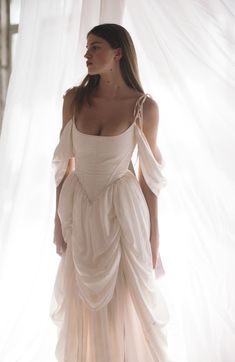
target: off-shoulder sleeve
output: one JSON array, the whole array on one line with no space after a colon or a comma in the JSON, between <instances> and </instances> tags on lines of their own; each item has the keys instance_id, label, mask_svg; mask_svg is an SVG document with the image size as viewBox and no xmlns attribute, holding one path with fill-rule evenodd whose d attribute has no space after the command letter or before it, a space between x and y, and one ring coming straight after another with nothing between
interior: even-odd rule
<instances>
[{"instance_id":1,"label":"off-shoulder sleeve","mask_svg":"<svg viewBox=\"0 0 235 362\"><path fill-rule=\"evenodd\" d=\"M55 180L56 186L58 186L62 180L64 176L67 169L69 159L73 157L74 155L73 149L72 134L72 118L66 125L60 135L60 139L58 144L55 149L53 156L52 162L52 166L54 173Z\"/></svg>"},{"instance_id":2,"label":"off-shoulder sleeve","mask_svg":"<svg viewBox=\"0 0 235 362\"><path fill-rule=\"evenodd\" d=\"M160 164L155 158L148 142L142 130L136 125L135 127L137 147L138 147L138 152L139 164L141 168L142 173L146 183L153 193L157 196L159 196L160 190L167 184L167 180L162 171L165 165L165 162L160 152L161 160Z\"/></svg>"},{"instance_id":3,"label":"off-shoulder sleeve","mask_svg":"<svg viewBox=\"0 0 235 362\"><path fill-rule=\"evenodd\" d=\"M146 93L141 95L137 100L134 110L135 134L137 146L139 163L142 173L146 183L153 193L158 197L162 187L166 185L167 181L165 177L162 172L163 167L164 168L165 164L164 160L159 149L161 159L159 163L155 158L147 139L143 131L143 122L144 118L143 111L143 106L145 101L148 97L153 98L150 94Z\"/></svg>"}]
</instances>

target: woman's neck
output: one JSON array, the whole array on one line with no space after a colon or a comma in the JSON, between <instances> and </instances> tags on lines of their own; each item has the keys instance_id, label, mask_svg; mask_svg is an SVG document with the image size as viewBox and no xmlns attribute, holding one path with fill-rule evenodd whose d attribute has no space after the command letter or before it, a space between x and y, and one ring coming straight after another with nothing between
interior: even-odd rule
<instances>
[{"instance_id":1,"label":"woman's neck","mask_svg":"<svg viewBox=\"0 0 235 362\"><path fill-rule=\"evenodd\" d=\"M96 96L108 99L112 99L124 97L129 94L130 94L130 89L126 84L124 81L119 68L117 66L115 70L115 68L111 69L107 72L100 74L100 78L98 87L96 91Z\"/></svg>"}]
</instances>

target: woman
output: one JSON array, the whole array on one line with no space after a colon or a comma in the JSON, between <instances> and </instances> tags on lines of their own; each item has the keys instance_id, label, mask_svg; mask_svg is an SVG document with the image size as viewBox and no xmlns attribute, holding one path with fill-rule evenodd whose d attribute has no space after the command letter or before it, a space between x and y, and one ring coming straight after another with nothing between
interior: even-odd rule
<instances>
[{"instance_id":1,"label":"woman","mask_svg":"<svg viewBox=\"0 0 235 362\"><path fill-rule=\"evenodd\" d=\"M59 332L56 354L58 361L78 362L163 362L168 361L165 328L168 318L168 311L160 293L156 288L153 271L157 264L159 237L157 218L157 199L160 190L165 184L165 179L161 173L162 161L160 152L156 145L158 122L158 107L156 102L143 91L139 79L136 55L133 43L129 34L122 26L114 24L103 24L95 27L88 33L86 54L88 73L80 86L68 90L64 96L63 113L63 125L60 136L60 141L54 152L53 161L57 191L54 243L61 258L56 279L51 311L52 318L58 324ZM137 143L139 161L138 180L131 170L131 157Z\"/></svg>"}]
</instances>

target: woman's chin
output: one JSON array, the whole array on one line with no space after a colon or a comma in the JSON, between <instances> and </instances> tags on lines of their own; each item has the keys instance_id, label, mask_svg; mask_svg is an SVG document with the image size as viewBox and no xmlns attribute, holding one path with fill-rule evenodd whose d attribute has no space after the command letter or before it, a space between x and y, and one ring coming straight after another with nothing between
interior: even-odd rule
<instances>
[{"instance_id":1,"label":"woman's chin","mask_svg":"<svg viewBox=\"0 0 235 362\"><path fill-rule=\"evenodd\" d=\"M93 75L94 74L94 70L93 72L92 70L88 68L88 74Z\"/></svg>"},{"instance_id":2,"label":"woman's chin","mask_svg":"<svg viewBox=\"0 0 235 362\"><path fill-rule=\"evenodd\" d=\"M100 74L96 72L98 71L94 71L90 69L88 69L88 74L91 75L95 75Z\"/></svg>"}]
</instances>

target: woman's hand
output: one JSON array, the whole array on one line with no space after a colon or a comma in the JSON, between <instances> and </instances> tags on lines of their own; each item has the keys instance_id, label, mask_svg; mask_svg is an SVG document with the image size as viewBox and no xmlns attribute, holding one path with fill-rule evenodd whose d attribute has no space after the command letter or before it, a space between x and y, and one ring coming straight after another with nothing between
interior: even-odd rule
<instances>
[{"instance_id":1,"label":"woman's hand","mask_svg":"<svg viewBox=\"0 0 235 362\"><path fill-rule=\"evenodd\" d=\"M159 242L159 236L156 237L151 239L151 245L152 257L152 261L153 269L156 269L157 265L158 258Z\"/></svg>"},{"instance_id":2,"label":"woman's hand","mask_svg":"<svg viewBox=\"0 0 235 362\"><path fill-rule=\"evenodd\" d=\"M66 251L67 245L65 241L64 240L62 233L61 223L59 218L58 215L57 215L55 219L54 234L54 242L56 246L56 251L58 255L62 256L65 251Z\"/></svg>"}]
</instances>

